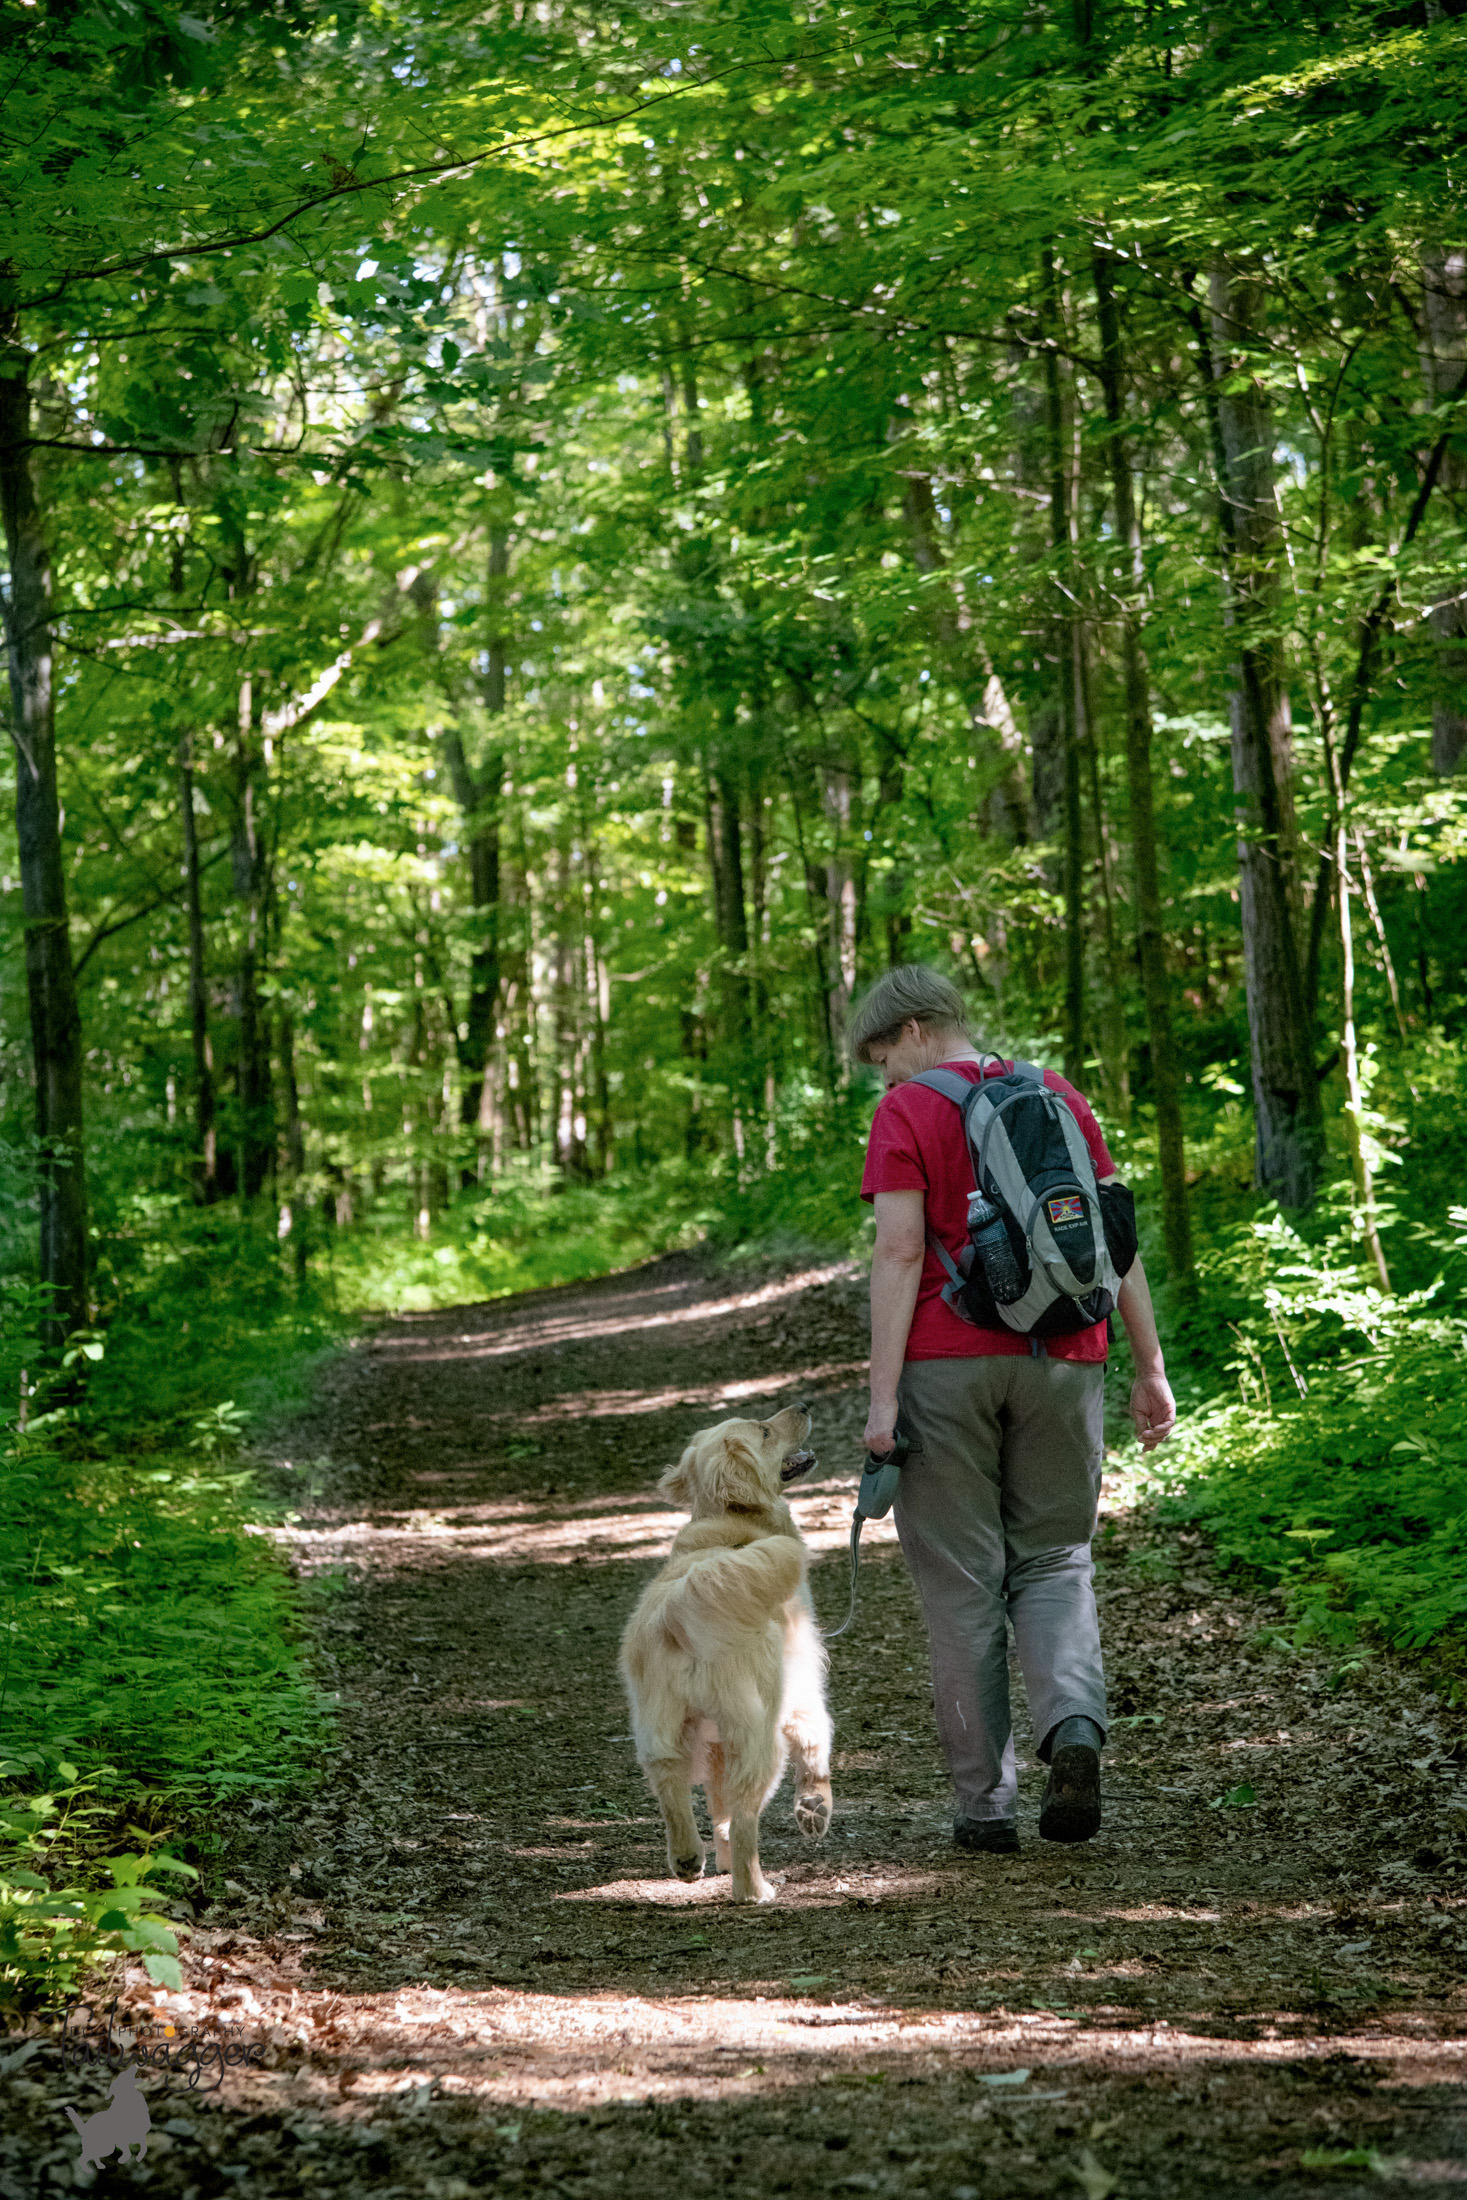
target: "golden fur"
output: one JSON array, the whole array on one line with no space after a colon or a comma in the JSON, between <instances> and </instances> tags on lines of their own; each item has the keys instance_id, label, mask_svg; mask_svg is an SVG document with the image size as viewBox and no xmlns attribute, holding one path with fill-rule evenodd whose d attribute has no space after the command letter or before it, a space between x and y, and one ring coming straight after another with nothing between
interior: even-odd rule
<instances>
[{"instance_id":1,"label":"golden fur","mask_svg":"<svg viewBox=\"0 0 1467 2200\"><path fill-rule=\"evenodd\" d=\"M800 1450L810 1428L806 1410L792 1407L764 1422L729 1420L694 1437L678 1465L662 1476L658 1487L692 1512L661 1571L643 1593L624 1633L620 1659L638 1757L666 1822L670 1868L681 1880L697 1880L705 1857L691 1803L692 1786L704 1786L713 1823L716 1870L731 1870L734 1901L769 1902L776 1892L760 1871L758 1817L792 1758L795 1769L795 1819L806 1836L821 1836L829 1825L831 1721L824 1700L825 1655L806 1587L808 1554L781 1488L814 1461Z\"/></svg>"}]
</instances>

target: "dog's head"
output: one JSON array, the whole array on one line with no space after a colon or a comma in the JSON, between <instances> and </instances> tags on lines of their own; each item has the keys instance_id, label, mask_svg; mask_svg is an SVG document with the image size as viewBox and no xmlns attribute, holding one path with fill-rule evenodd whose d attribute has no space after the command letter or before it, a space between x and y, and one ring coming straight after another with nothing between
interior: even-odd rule
<instances>
[{"instance_id":1,"label":"dog's head","mask_svg":"<svg viewBox=\"0 0 1467 2200\"><path fill-rule=\"evenodd\" d=\"M779 1504L783 1485L810 1471L817 1464L815 1455L804 1446L810 1431L809 1409L800 1406L787 1409L764 1421L730 1419L694 1436L678 1464L660 1477L659 1488L698 1519L731 1512L761 1513Z\"/></svg>"}]
</instances>

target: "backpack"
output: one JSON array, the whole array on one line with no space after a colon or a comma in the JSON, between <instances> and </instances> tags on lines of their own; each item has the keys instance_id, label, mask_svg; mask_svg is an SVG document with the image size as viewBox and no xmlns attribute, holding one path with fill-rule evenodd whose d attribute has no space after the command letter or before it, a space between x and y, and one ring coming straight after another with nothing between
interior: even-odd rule
<instances>
[{"instance_id":1,"label":"backpack","mask_svg":"<svg viewBox=\"0 0 1467 2200\"><path fill-rule=\"evenodd\" d=\"M1018 1060L1008 1073L971 1082L948 1069L930 1070L911 1081L934 1090L960 1109L976 1184L968 1209L968 1242L957 1264L930 1228L926 1238L949 1276L941 1298L960 1319L980 1328L1014 1330L1040 1351L1039 1340L1085 1329L1110 1316L1137 1251L1134 1194L1118 1182L1099 1187L1093 1160L1073 1111L1062 1096L1048 1089L1038 1066Z\"/></svg>"}]
</instances>

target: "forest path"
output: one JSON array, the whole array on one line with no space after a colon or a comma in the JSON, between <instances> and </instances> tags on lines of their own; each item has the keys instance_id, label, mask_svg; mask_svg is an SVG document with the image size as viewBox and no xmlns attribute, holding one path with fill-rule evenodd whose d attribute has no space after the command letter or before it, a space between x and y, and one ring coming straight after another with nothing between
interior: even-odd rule
<instances>
[{"instance_id":1,"label":"forest path","mask_svg":"<svg viewBox=\"0 0 1467 2200\"><path fill-rule=\"evenodd\" d=\"M181 2094L138 2182L179 2195L558 2192L876 2193L947 2200L1317 2193L1354 2168L1378 2191L1467 2184L1464 1946L1458 1770L1463 1718L1379 1658L1331 1686L1339 1660L1259 1644L1274 1608L1221 1587L1196 1536L1107 1511L1099 1585L1114 1714L1103 1833L1080 1850L1038 1842L1039 1769L1023 1736L1022 1854L1009 1861L955 1855L918 1612L887 1521L867 1535L858 1624L832 1648L836 1816L822 1846L799 1841L785 1790L765 1814L764 1864L783 1881L773 1906L733 1909L723 1879L686 1887L664 1878L661 1836L630 1747L614 1652L635 1593L676 1526L653 1484L694 1427L811 1395L821 1468L796 1497L826 1624L844 1612L844 1548L862 1417L862 1290L845 1268L736 1286L681 1257L597 1284L388 1322L342 1358L292 1437L293 1481L309 1486L290 1540L305 1569L345 1569L322 1623L342 1700L341 1757L305 1810L259 1810L234 1843L228 1888L192 1937L185 1996L141 1995L175 2022L227 2013L273 2065L203 2101ZM92 2078L72 2092L84 2112L102 2098Z\"/></svg>"}]
</instances>

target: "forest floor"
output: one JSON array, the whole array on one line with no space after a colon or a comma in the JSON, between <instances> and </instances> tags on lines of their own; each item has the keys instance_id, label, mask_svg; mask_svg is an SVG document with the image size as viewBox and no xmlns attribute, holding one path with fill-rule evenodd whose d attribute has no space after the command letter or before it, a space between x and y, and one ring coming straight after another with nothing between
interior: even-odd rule
<instances>
[{"instance_id":1,"label":"forest floor","mask_svg":"<svg viewBox=\"0 0 1467 2200\"><path fill-rule=\"evenodd\" d=\"M385 1322L330 1366L272 1470L300 1492L286 1539L303 1569L327 1575L321 1659L340 1700L339 1755L305 1802L244 1808L188 1938L182 1996L131 1976L122 2015L185 2027L222 2019L264 2056L209 2093L150 2078L154 2138L145 2163L100 2177L167 2196L642 2194L862 2193L942 2200L1322 2193L1353 2177L1381 2192L1467 2185L1467 1722L1386 1658L1292 1651L1269 1632L1279 1608L1219 1581L1199 1538L1126 1509L1124 1473L1101 1526L1099 1589L1115 1723L1101 1836L1078 1850L1040 1843L1035 1826L1042 1774L1022 1733L1021 1855L1009 1860L955 1854L916 1604L886 1521L867 1534L858 1622L832 1649L836 1811L823 1844L800 1841L784 1790L766 1812L763 1855L780 1897L757 1911L729 1906L726 1878L686 1886L666 1878L661 1835L632 1754L614 1658L626 1612L677 1523L653 1485L695 1427L811 1396L821 1467L795 1496L827 1625L845 1611L845 1541L864 1405L862 1292L850 1268L730 1281L683 1255L597 1284ZM102 2107L105 2072L63 2077L50 2044L8 2058L0 2188L8 2197L92 2183L59 2106Z\"/></svg>"}]
</instances>

